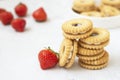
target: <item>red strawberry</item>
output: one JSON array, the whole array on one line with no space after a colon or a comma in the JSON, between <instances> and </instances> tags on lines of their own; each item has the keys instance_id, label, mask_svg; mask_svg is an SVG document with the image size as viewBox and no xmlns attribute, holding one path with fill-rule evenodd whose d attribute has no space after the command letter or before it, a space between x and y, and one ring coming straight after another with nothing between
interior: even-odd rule
<instances>
[{"instance_id":1,"label":"red strawberry","mask_svg":"<svg viewBox=\"0 0 120 80\"><path fill-rule=\"evenodd\" d=\"M38 60L39 58L40 65L43 70L55 67L58 62L58 57L54 51L53 51L49 48L47 49L41 50L38 55Z\"/></svg>"},{"instance_id":2,"label":"red strawberry","mask_svg":"<svg viewBox=\"0 0 120 80\"><path fill-rule=\"evenodd\" d=\"M25 16L27 13L27 6L25 4L21 3L20 3L15 7L15 11L18 16L21 17Z\"/></svg>"},{"instance_id":3,"label":"red strawberry","mask_svg":"<svg viewBox=\"0 0 120 80\"><path fill-rule=\"evenodd\" d=\"M7 11L6 10L2 8L0 8L0 13Z\"/></svg>"},{"instance_id":4,"label":"red strawberry","mask_svg":"<svg viewBox=\"0 0 120 80\"><path fill-rule=\"evenodd\" d=\"M45 21L47 19L47 15L44 9L42 7L40 8L35 11L34 11L32 15L35 20L41 22L41 21Z\"/></svg>"},{"instance_id":5,"label":"red strawberry","mask_svg":"<svg viewBox=\"0 0 120 80\"><path fill-rule=\"evenodd\" d=\"M23 32L26 24L26 21L24 19L18 18L16 19L14 19L11 23L11 24L13 28L14 29L18 32Z\"/></svg>"},{"instance_id":6,"label":"red strawberry","mask_svg":"<svg viewBox=\"0 0 120 80\"><path fill-rule=\"evenodd\" d=\"M1 8L0 9L0 21L1 19L2 14L1 16L1 14L6 11L5 9Z\"/></svg>"},{"instance_id":7,"label":"red strawberry","mask_svg":"<svg viewBox=\"0 0 120 80\"><path fill-rule=\"evenodd\" d=\"M5 12L1 13L0 17L1 15L1 20L4 25L6 25L10 24L13 19L13 16L11 12Z\"/></svg>"}]
</instances>

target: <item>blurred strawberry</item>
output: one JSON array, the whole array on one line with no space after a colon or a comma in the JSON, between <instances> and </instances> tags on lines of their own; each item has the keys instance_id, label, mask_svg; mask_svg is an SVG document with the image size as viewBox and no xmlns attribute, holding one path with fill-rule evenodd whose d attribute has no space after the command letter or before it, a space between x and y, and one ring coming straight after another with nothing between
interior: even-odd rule
<instances>
[{"instance_id":1,"label":"blurred strawberry","mask_svg":"<svg viewBox=\"0 0 120 80\"><path fill-rule=\"evenodd\" d=\"M14 29L18 32L23 32L25 28L26 22L24 19L18 18L17 19L13 19L13 22L12 20L11 24L13 28Z\"/></svg>"},{"instance_id":2,"label":"blurred strawberry","mask_svg":"<svg viewBox=\"0 0 120 80\"><path fill-rule=\"evenodd\" d=\"M9 12L5 11L7 12L2 12L0 16L1 20L1 22L5 25L6 25L10 24L13 19L13 16L11 12Z\"/></svg>"},{"instance_id":3,"label":"blurred strawberry","mask_svg":"<svg viewBox=\"0 0 120 80\"><path fill-rule=\"evenodd\" d=\"M41 22L46 20L47 19L47 15L45 11L41 6L40 8L35 11L34 11L32 15L35 20Z\"/></svg>"},{"instance_id":4,"label":"blurred strawberry","mask_svg":"<svg viewBox=\"0 0 120 80\"><path fill-rule=\"evenodd\" d=\"M21 3L19 3L15 8L15 10L16 14L20 17L26 16L27 12L27 6L25 4Z\"/></svg>"},{"instance_id":5,"label":"blurred strawberry","mask_svg":"<svg viewBox=\"0 0 120 80\"><path fill-rule=\"evenodd\" d=\"M1 19L1 14L6 11L5 9L1 8L0 9L0 21Z\"/></svg>"}]
</instances>

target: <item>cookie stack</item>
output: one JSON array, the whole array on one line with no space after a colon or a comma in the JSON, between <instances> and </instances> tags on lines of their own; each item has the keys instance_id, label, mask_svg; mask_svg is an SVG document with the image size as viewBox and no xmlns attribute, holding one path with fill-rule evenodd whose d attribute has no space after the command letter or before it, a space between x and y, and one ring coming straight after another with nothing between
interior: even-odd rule
<instances>
[{"instance_id":1,"label":"cookie stack","mask_svg":"<svg viewBox=\"0 0 120 80\"><path fill-rule=\"evenodd\" d=\"M109 33L107 30L100 28L93 28L93 32L92 33L89 37L82 39L79 40L79 50L78 55L79 59L78 61L80 66L88 69L95 69L93 70L104 68L106 66L107 66L109 56L107 51L103 49L105 48L104 47L108 45L109 41L110 34Z\"/></svg>"},{"instance_id":2,"label":"cookie stack","mask_svg":"<svg viewBox=\"0 0 120 80\"><path fill-rule=\"evenodd\" d=\"M100 28L93 28L93 24L92 24L91 20L85 19L73 19L71 20L70 20L66 22L62 25L63 34L65 38L64 39L62 42L59 53L60 53L59 64L60 67L70 68L73 65L76 55L78 56L79 60L78 59L80 66L81 66L88 69L100 69L106 66L108 61L108 55L107 51L104 50L104 48L109 42L109 32L107 30Z\"/></svg>"},{"instance_id":3,"label":"cookie stack","mask_svg":"<svg viewBox=\"0 0 120 80\"><path fill-rule=\"evenodd\" d=\"M59 53L60 53L60 57L59 55L60 59L59 62L59 66L67 68L70 68L74 62L76 55L78 52L78 42L76 42L80 39L85 38L91 35L93 31L93 25L91 21L87 19L74 19L70 20L66 22L62 25L63 34L65 38L62 42Z\"/></svg>"}]
</instances>

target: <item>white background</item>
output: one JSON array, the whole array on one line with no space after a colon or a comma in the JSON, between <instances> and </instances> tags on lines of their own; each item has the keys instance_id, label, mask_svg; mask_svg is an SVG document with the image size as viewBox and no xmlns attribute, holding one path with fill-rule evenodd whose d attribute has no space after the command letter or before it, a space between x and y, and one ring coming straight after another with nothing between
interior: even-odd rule
<instances>
[{"instance_id":1,"label":"white background","mask_svg":"<svg viewBox=\"0 0 120 80\"><path fill-rule=\"evenodd\" d=\"M26 3L28 7L28 13L26 17L23 18L26 19L27 23L25 32L21 33L17 32L12 29L11 25L5 26L3 26L1 22L0 25L0 80L119 80L120 78L120 36L120 29L117 25L118 28L112 29L108 29L110 32L110 43L105 49L109 52L110 56L110 58L109 65L105 68L101 70L89 70L81 68L77 63L77 58L72 68L68 69L64 69L57 66L55 68L47 70L41 70L38 60L38 55L39 51L49 46L58 52L59 50L60 45L63 39L62 31L61 29L61 25L67 20L74 18L77 18L72 14L70 13L71 9L71 5L73 0L0 0L0 7L4 8L14 14L14 18L18 18L17 17L14 11L14 7L20 2ZM48 16L48 20L45 22L39 23L35 21L34 20L32 16L32 12L36 9L40 7L41 5L46 11ZM112 26L112 23L108 23L111 24Z\"/></svg>"}]
</instances>

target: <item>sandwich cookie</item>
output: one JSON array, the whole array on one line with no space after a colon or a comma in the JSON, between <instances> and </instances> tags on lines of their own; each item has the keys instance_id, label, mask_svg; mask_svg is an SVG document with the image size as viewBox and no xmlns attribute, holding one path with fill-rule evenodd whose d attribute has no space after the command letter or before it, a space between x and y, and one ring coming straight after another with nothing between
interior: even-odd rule
<instances>
[{"instance_id":1,"label":"sandwich cookie","mask_svg":"<svg viewBox=\"0 0 120 80\"><path fill-rule=\"evenodd\" d=\"M93 27L92 21L87 19L74 19L70 20L66 22L62 25L63 34L66 38L71 39L78 39L85 38L89 36L90 36L93 31L92 29Z\"/></svg>"},{"instance_id":2,"label":"sandwich cookie","mask_svg":"<svg viewBox=\"0 0 120 80\"><path fill-rule=\"evenodd\" d=\"M112 6L117 8L120 9L120 0L102 0L102 4Z\"/></svg>"},{"instance_id":3,"label":"sandwich cookie","mask_svg":"<svg viewBox=\"0 0 120 80\"><path fill-rule=\"evenodd\" d=\"M109 54L105 51L104 55L100 58L95 60L81 60L79 57L79 61L83 62L84 63L90 65L100 65L108 62L109 58Z\"/></svg>"},{"instance_id":4,"label":"sandwich cookie","mask_svg":"<svg viewBox=\"0 0 120 80\"><path fill-rule=\"evenodd\" d=\"M80 56L78 55L87 56L91 56L99 54L104 51L103 47L102 49L88 49L81 47L80 48L79 46L77 55Z\"/></svg>"},{"instance_id":5,"label":"sandwich cookie","mask_svg":"<svg viewBox=\"0 0 120 80\"><path fill-rule=\"evenodd\" d=\"M60 58L59 63L60 68L61 67L70 68L74 62L76 55L77 51L78 53L78 49L77 46L78 48L77 43L75 40L64 39L61 45L59 53L60 53L60 55L59 60Z\"/></svg>"},{"instance_id":6,"label":"sandwich cookie","mask_svg":"<svg viewBox=\"0 0 120 80\"><path fill-rule=\"evenodd\" d=\"M72 10L78 13L82 12L91 11L95 9L95 4L94 0L74 0L72 9L74 9Z\"/></svg>"},{"instance_id":7,"label":"sandwich cookie","mask_svg":"<svg viewBox=\"0 0 120 80\"><path fill-rule=\"evenodd\" d=\"M82 39L80 39L79 44L80 45L85 48L92 49L101 49L106 46L108 45L110 36L109 30L108 32L106 29L100 28L94 28L92 33L89 37Z\"/></svg>"}]
</instances>

